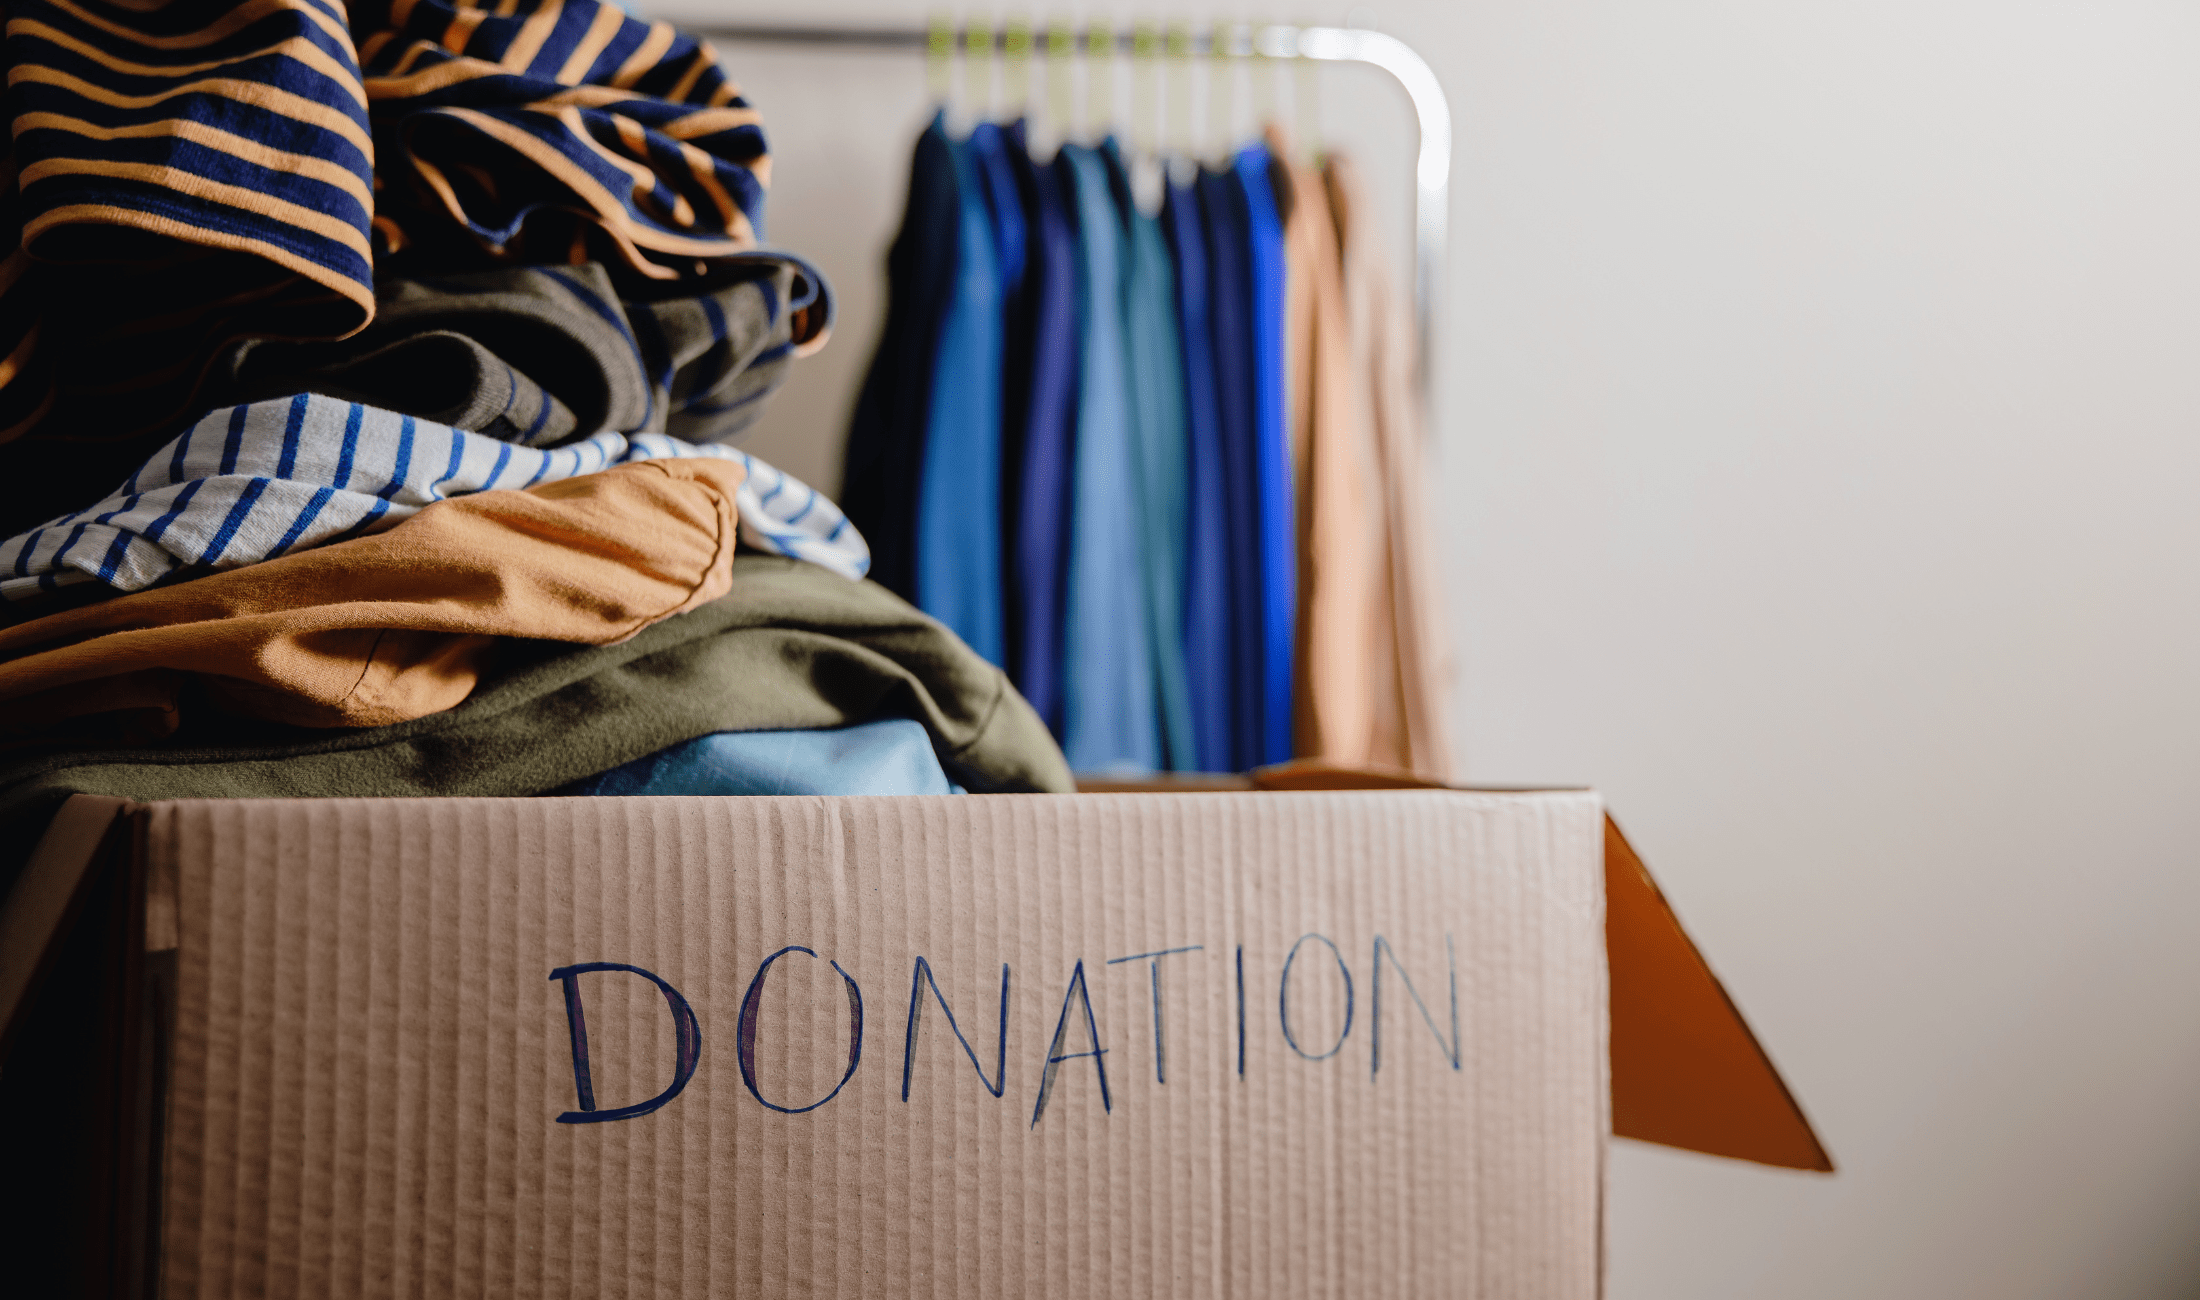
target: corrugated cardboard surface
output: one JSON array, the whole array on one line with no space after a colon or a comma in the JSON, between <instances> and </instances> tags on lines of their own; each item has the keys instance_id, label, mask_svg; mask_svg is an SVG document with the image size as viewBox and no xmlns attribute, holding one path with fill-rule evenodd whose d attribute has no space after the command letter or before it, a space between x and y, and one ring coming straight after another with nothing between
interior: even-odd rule
<instances>
[{"instance_id":1,"label":"corrugated cardboard surface","mask_svg":"<svg viewBox=\"0 0 2200 1300\"><path fill-rule=\"evenodd\" d=\"M1593 794L1356 793L972 798L240 802L155 805L146 816L153 917L172 893L178 946L164 1210L166 1295L1117 1295L1593 1297L1597 1292L1606 1093L1601 809ZM568 987L581 1002L593 1112L580 1101ZM663 1092L690 1065L684 1088L647 1114L598 1120ZM640 966L672 989L620 970L551 976L582 962Z\"/></svg>"}]
</instances>

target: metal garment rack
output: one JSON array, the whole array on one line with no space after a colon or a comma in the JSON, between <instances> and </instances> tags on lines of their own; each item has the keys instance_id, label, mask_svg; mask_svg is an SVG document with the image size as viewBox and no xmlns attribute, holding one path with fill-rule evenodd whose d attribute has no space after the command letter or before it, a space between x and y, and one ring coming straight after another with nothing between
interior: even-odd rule
<instances>
[{"instance_id":1,"label":"metal garment rack","mask_svg":"<svg viewBox=\"0 0 2200 1300\"><path fill-rule=\"evenodd\" d=\"M1406 43L1381 32L1356 28L1237 24L1220 26L1191 36L1190 52L1196 54L1365 64L1390 74L1404 90L1412 104L1418 128L1415 213L1414 298L1419 337L1420 380L1426 396L1433 388L1432 348L1447 249L1448 196L1452 127L1448 102L1430 66ZM921 27L844 27L720 24L702 28L697 34L723 42L777 44L836 49L922 52L933 49L942 32ZM1004 51L1009 31L975 28L952 32L954 49ZM1089 52L1094 34L1120 54L1134 51L1135 31L1075 30L1075 50Z\"/></svg>"}]
</instances>

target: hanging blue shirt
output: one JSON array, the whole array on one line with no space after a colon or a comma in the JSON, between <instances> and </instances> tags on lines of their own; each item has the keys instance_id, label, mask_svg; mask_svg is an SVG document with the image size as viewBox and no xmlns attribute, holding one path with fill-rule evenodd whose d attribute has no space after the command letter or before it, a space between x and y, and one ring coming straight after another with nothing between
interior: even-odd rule
<instances>
[{"instance_id":1,"label":"hanging blue shirt","mask_svg":"<svg viewBox=\"0 0 2200 1300\"><path fill-rule=\"evenodd\" d=\"M1210 319L1222 476L1228 571L1227 596L1232 731L1229 770L1244 770L1259 764L1264 751L1262 649L1260 598L1261 542L1256 469L1256 388L1252 318L1254 309L1249 227L1244 191L1233 172L1202 172L1200 190L1208 227L1208 268L1211 280Z\"/></svg>"},{"instance_id":2,"label":"hanging blue shirt","mask_svg":"<svg viewBox=\"0 0 2200 1300\"><path fill-rule=\"evenodd\" d=\"M1169 183L1162 216L1174 262L1187 450L1186 522L1182 631L1196 768L1207 771L1234 770L1228 539L1221 435L1218 420L1209 309L1212 293L1208 272L1207 228L1195 183Z\"/></svg>"},{"instance_id":3,"label":"hanging blue shirt","mask_svg":"<svg viewBox=\"0 0 2200 1300\"><path fill-rule=\"evenodd\" d=\"M1077 423L1066 644L1065 751L1074 770L1082 772L1134 772L1157 770L1162 760L1138 527L1138 491L1130 422L1123 299L1123 232L1105 161L1096 150L1066 145L1062 152L1071 165L1079 220L1082 371Z\"/></svg>"},{"instance_id":4,"label":"hanging blue shirt","mask_svg":"<svg viewBox=\"0 0 2200 1300\"><path fill-rule=\"evenodd\" d=\"M956 272L939 340L925 439L918 511L916 570L917 604L956 633L979 654L995 664L1005 663L999 499L1002 300L995 230L974 143L949 142L957 195Z\"/></svg>"},{"instance_id":5,"label":"hanging blue shirt","mask_svg":"<svg viewBox=\"0 0 2200 1300\"><path fill-rule=\"evenodd\" d=\"M1024 177L1032 203L1031 236L1027 244L1028 322L1030 354L1028 400L1022 411L1010 410L1010 419L1022 422L1007 438L1016 460L1010 495L1012 647L1011 677L1059 740L1065 733L1064 637L1071 537L1073 461L1080 361L1078 287L1080 253L1073 218L1070 165L1066 157L1038 166L1019 148L1010 157Z\"/></svg>"},{"instance_id":6,"label":"hanging blue shirt","mask_svg":"<svg viewBox=\"0 0 2200 1300\"><path fill-rule=\"evenodd\" d=\"M1284 238L1271 180L1271 156L1264 144L1254 143L1238 153L1235 170L1246 195L1251 273L1255 457L1259 529L1262 714L1261 741L1257 764L1287 762L1294 754L1293 715L1297 577L1293 467L1286 406Z\"/></svg>"},{"instance_id":7,"label":"hanging blue shirt","mask_svg":"<svg viewBox=\"0 0 2200 1300\"><path fill-rule=\"evenodd\" d=\"M1106 151L1114 189L1128 236L1124 302L1134 459L1138 475L1139 533L1163 754L1167 768L1182 771L1198 769L1182 636L1182 604L1186 562L1187 456L1183 381L1170 254L1158 221L1137 208L1119 154L1110 146Z\"/></svg>"}]
</instances>

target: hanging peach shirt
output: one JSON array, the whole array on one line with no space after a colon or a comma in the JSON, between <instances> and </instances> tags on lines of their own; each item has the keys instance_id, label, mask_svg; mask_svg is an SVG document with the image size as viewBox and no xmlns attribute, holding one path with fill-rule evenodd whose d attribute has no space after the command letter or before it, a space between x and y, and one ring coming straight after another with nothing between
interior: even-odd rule
<instances>
[{"instance_id":1,"label":"hanging peach shirt","mask_svg":"<svg viewBox=\"0 0 2200 1300\"><path fill-rule=\"evenodd\" d=\"M1364 372L1356 367L1335 223L1320 175L1293 162L1288 169L1286 331L1299 538L1299 646L1295 736L1297 754L1355 768L1394 760L1373 748L1388 681L1377 654L1388 643L1383 495L1374 441L1372 395ZM1292 156L1281 131L1269 128L1269 148L1279 159Z\"/></svg>"},{"instance_id":2,"label":"hanging peach shirt","mask_svg":"<svg viewBox=\"0 0 2200 1300\"><path fill-rule=\"evenodd\" d=\"M57 721L97 714L126 715L123 738L147 739L174 729L179 691L194 678L210 701L244 716L316 727L376 726L417 718L457 705L472 691L483 659L501 636L607 646L727 592L736 540L735 496L745 472L735 460L650 460L521 490L490 491L434 503L388 531L58 613L0 631L0 737L34 737Z\"/></svg>"},{"instance_id":3,"label":"hanging peach shirt","mask_svg":"<svg viewBox=\"0 0 2200 1300\"><path fill-rule=\"evenodd\" d=\"M1407 301L1394 290L1380 243L1372 229L1358 172L1348 158L1332 154L1325 168L1326 187L1340 242L1347 320L1353 343L1352 371L1367 385L1384 542L1378 632L1370 691L1374 711L1365 750L1371 763L1402 769L1441 784L1455 780L1455 762L1448 732L1453 666L1427 517L1424 415L1418 369L1418 342Z\"/></svg>"}]
</instances>

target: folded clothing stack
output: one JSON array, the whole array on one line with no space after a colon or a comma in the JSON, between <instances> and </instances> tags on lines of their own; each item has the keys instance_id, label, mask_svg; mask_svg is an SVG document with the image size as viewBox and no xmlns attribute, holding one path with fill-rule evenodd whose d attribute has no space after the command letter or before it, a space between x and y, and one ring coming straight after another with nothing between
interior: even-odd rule
<instances>
[{"instance_id":1,"label":"folded clothing stack","mask_svg":"<svg viewBox=\"0 0 2200 1300\"><path fill-rule=\"evenodd\" d=\"M865 541L821 494L731 446L796 360L824 345L832 318L829 288L805 261L761 245L768 160L759 123L705 44L593 0L393 0L345 9L311 0L176 0L155 10L91 0L30 0L9 10L13 185L0 200L0 400L0 824L17 831L73 790L145 797L1071 788L1059 750L1004 677L935 623L870 583ZM710 741L718 733L848 728L843 736Z\"/></svg>"}]
</instances>

